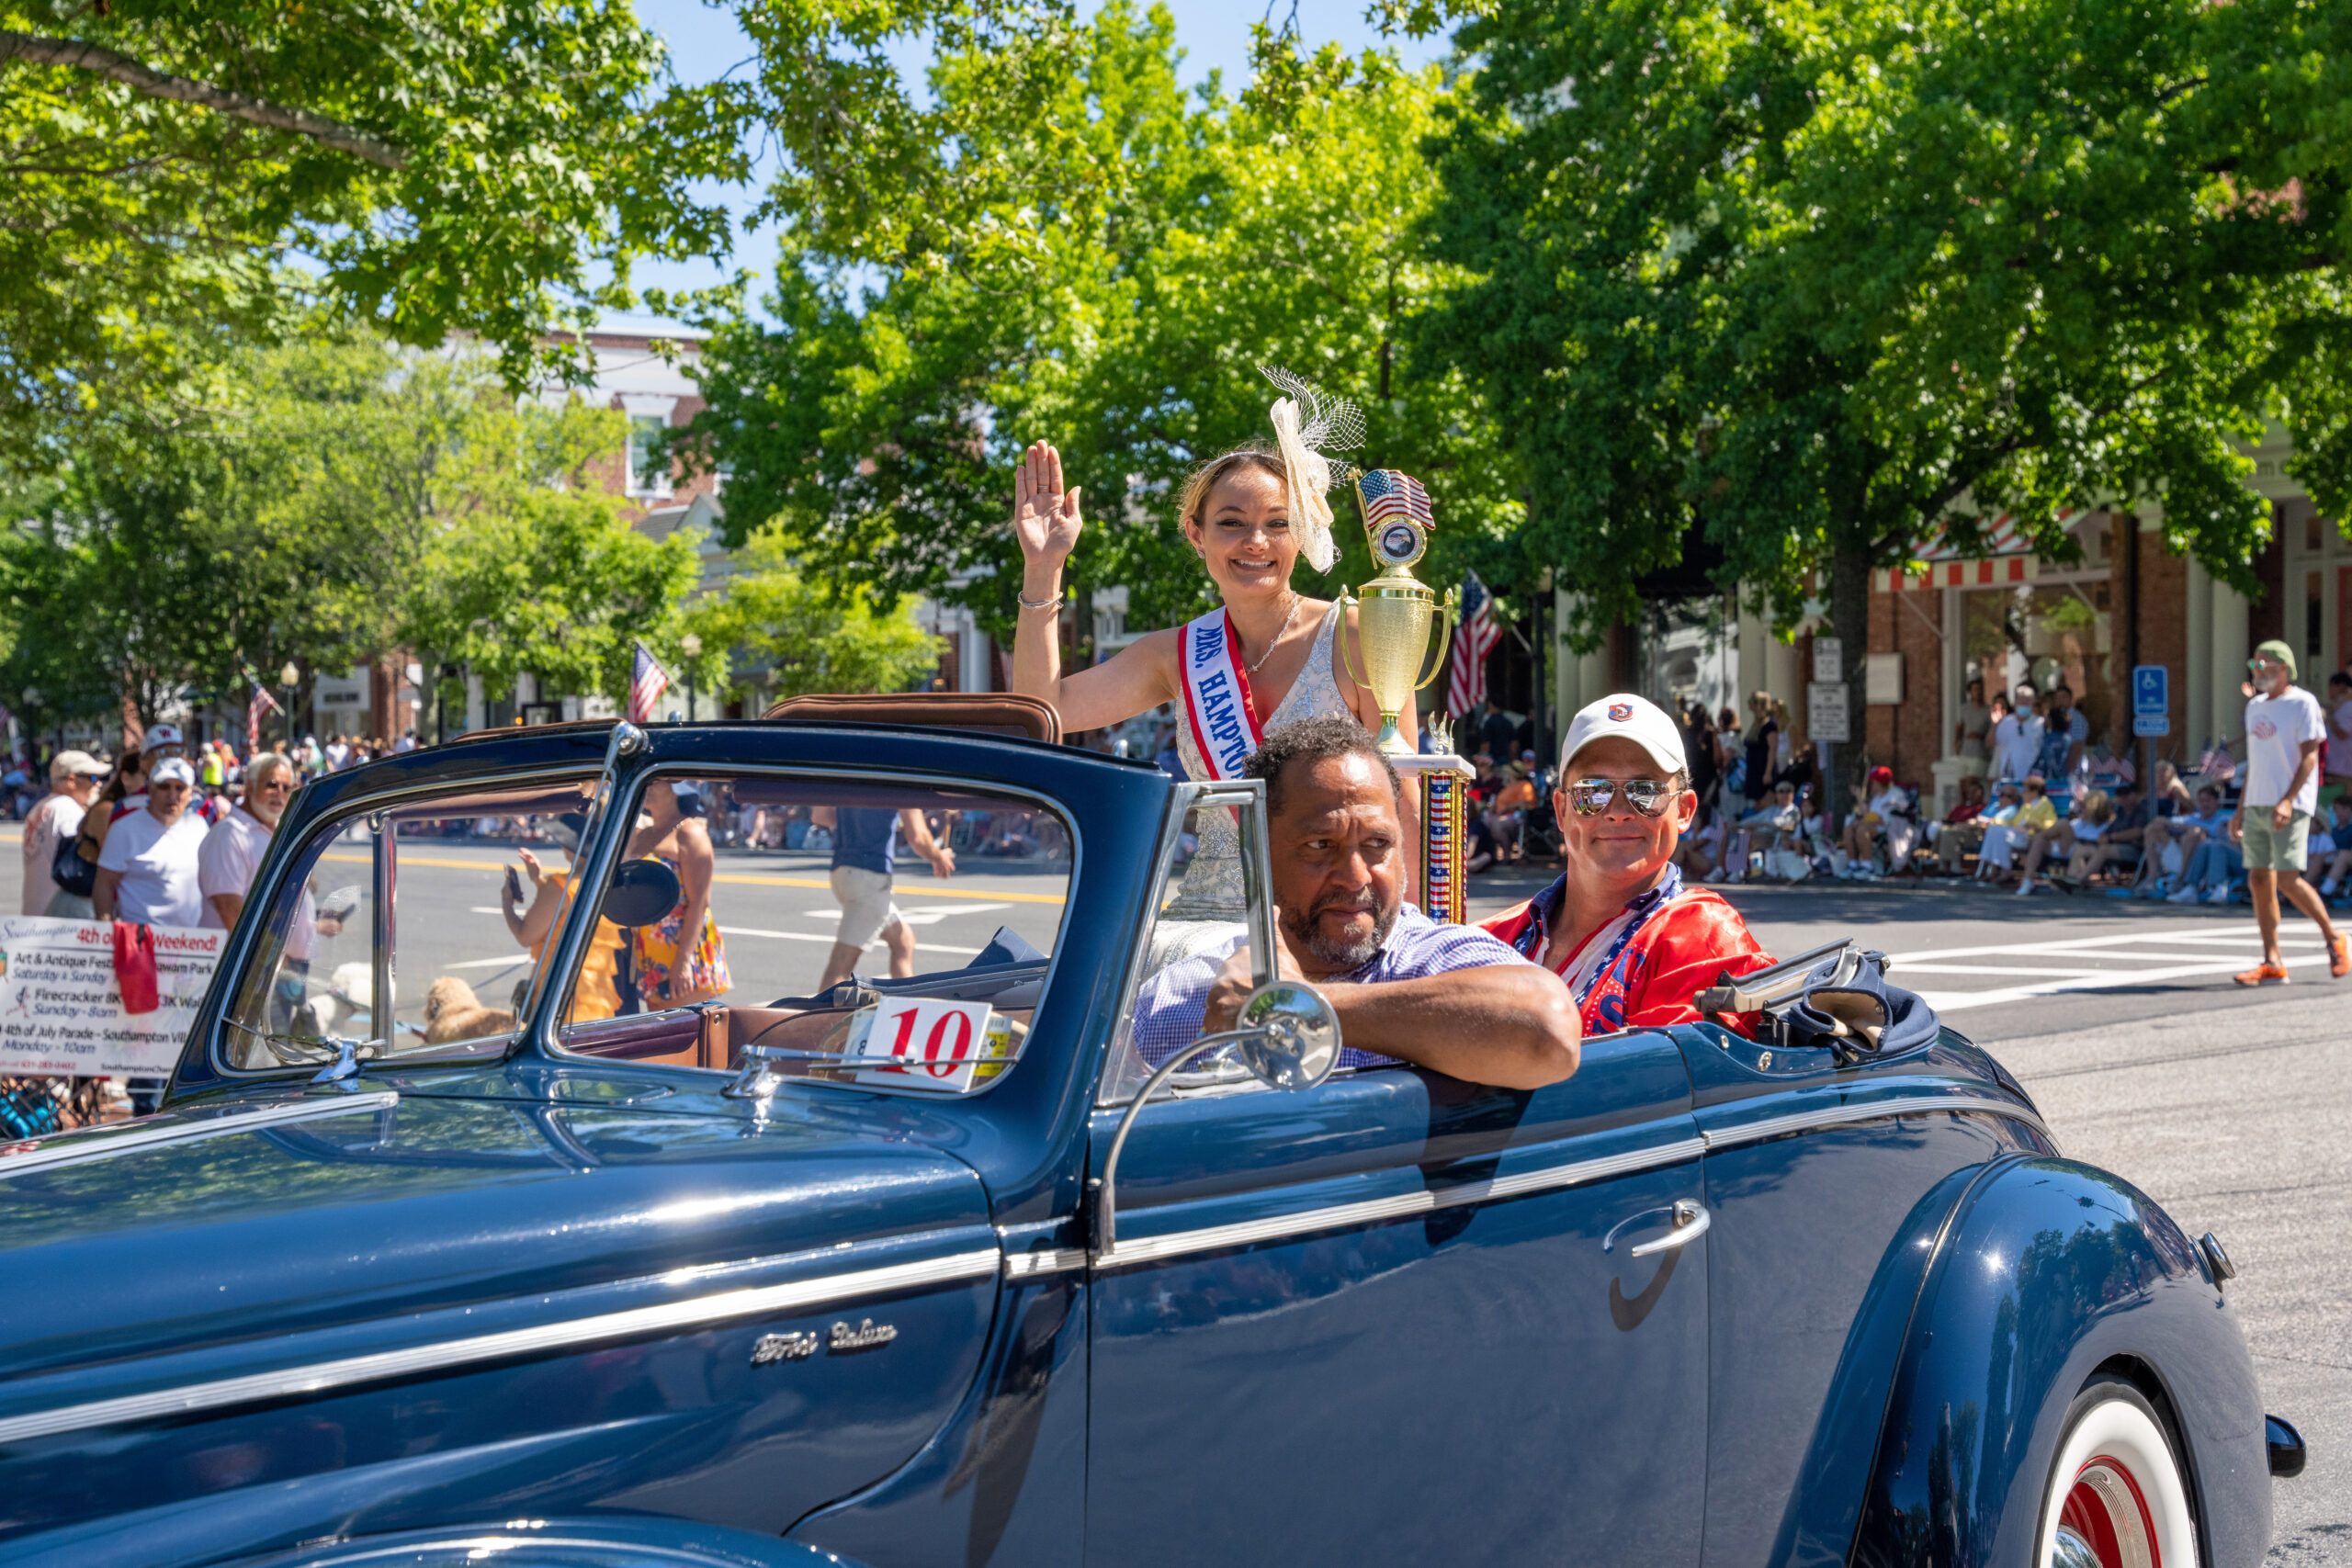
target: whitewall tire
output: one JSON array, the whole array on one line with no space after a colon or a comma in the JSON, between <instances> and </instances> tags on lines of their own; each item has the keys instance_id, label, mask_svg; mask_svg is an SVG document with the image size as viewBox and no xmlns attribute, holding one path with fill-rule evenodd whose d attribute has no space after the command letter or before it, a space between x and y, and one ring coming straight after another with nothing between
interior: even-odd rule
<instances>
[{"instance_id":1,"label":"whitewall tire","mask_svg":"<svg viewBox=\"0 0 2352 1568\"><path fill-rule=\"evenodd\" d=\"M2161 1419L2140 1390L2119 1379L2100 1377L2085 1388L2070 1408L2044 1494L2035 1561L2039 1568L2196 1568L2199 1549L2185 1470Z\"/></svg>"}]
</instances>

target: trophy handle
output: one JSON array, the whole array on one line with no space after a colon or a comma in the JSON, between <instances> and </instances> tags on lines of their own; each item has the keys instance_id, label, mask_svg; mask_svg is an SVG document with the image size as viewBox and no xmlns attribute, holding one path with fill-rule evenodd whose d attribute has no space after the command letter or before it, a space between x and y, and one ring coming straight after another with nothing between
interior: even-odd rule
<instances>
[{"instance_id":1,"label":"trophy handle","mask_svg":"<svg viewBox=\"0 0 2352 1568\"><path fill-rule=\"evenodd\" d=\"M1361 690L1370 691L1369 680L1359 671L1354 659L1350 652L1348 643L1349 613L1357 609L1358 602L1354 595L1342 590L1338 601L1342 618L1334 637L1343 667L1350 677ZM1360 642L1362 634L1359 627L1358 637Z\"/></svg>"},{"instance_id":2,"label":"trophy handle","mask_svg":"<svg viewBox=\"0 0 2352 1568\"><path fill-rule=\"evenodd\" d=\"M1458 588L1448 588L1441 608L1441 635L1432 651L1432 657L1414 688L1417 692L1434 679L1448 655L1458 608Z\"/></svg>"}]
</instances>

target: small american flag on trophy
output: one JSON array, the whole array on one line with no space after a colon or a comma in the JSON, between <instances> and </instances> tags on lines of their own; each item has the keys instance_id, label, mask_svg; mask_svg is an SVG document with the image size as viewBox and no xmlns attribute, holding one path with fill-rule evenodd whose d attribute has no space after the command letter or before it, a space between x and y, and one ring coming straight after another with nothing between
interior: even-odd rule
<instances>
[{"instance_id":1,"label":"small american flag on trophy","mask_svg":"<svg viewBox=\"0 0 2352 1568\"><path fill-rule=\"evenodd\" d=\"M1430 497L1420 482L1399 470L1372 469L1358 475L1357 487L1367 529L1375 533L1385 524L1392 520L1410 521L1427 531L1434 526Z\"/></svg>"}]
</instances>

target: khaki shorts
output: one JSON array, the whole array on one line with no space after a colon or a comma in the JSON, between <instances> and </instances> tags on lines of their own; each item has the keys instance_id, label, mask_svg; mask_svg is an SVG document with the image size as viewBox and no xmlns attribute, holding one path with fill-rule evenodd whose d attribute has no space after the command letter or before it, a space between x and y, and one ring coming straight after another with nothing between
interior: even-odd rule
<instances>
[{"instance_id":1,"label":"khaki shorts","mask_svg":"<svg viewBox=\"0 0 2352 1568\"><path fill-rule=\"evenodd\" d=\"M836 941L862 951L885 931L901 922L901 915L892 897L892 877L860 867L838 866L831 868L831 884L833 894L843 908Z\"/></svg>"},{"instance_id":2,"label":"khaki shorts","mask_svg":"<svg viewBox=\"0 0 2352 1568\"><path fill-rule=\"evenodd\" d=\"M2244 865L2249 870L2301 871L2306 868L2311 814L2297 810L2286 830L2273 829L2270 807L2246 807L2242 816Z\"/></svg>"}]
</instances>

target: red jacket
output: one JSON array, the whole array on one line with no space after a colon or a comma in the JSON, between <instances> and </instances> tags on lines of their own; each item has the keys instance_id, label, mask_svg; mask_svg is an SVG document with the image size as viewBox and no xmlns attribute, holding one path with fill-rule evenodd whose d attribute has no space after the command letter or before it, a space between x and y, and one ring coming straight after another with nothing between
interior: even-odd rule
<instances>
[{"instance_id":1,"label":"red jacket","mask_svg":"<svg viewBox=\"0 0 2352 1568\"><path fill-rule=\"evenodd\" d=\"M1774 961L1758 945L1736 910L1712 889L1682 889L1679 874L1670 873L1658 886L1628 904L1626 916L1597 931L1569 960L1565 974L1573 976L1589 948L1623 940L1622 948L1611 956L1605 946L1590 955L1596 964L1606 959L1605 967L1587 976L1578 1000L1583 1028L1588 1034L1697 1021L1704 1016L1748 1035L1753 1017L1724 1014L1702 1015L1691 998L1727 972L1736 978L1769 966ZM1478 924L1532 960L1541 963L1565 894L1565 875L1534 897Z\"/></svg>"}]
</instances>

